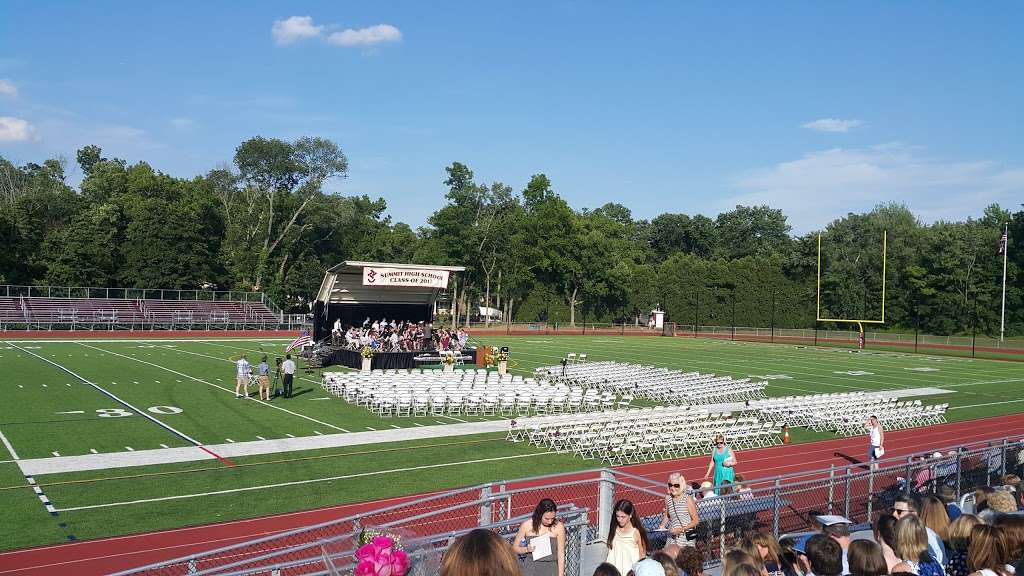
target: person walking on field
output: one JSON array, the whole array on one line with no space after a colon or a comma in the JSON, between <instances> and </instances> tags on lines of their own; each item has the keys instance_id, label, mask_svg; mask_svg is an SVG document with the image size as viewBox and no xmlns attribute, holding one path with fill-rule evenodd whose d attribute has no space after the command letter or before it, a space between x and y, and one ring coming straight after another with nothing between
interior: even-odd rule
<instances>
[{"instance_id":1,"label":"person walking on field","mask_svg":"<svg viewBox=\"0 0 1024 576\"><path fill-rule=\"evenodd\" d=\"M293 391L293 381L296 370L296 364L292 359L290 354L286 354L285 361L282 363L281 368L283 375L284 397L287 398L291 398Z\"/></svg>"},{"instance_id":2,"label":"person walking on field","mask_svg":"<svg viewBox=\"0 0 1024 576\"><path fill-rule=\"evenodd\" d=\"M251 367L247 360L246 356L243 354L236 363L236 388L235 390L236 398L242 398L241 390L245 390L246 398L248 395L248 389L250 381L251 371Z\"/></svg>"},{"instance_id":3,"label":"person walking on field","mask_svg":"<svg viewBox=\"0 0 1024 576\"><path fill-rule=\"evenodd\" d=\"M871 470L878 470L877 460L884 455L884 431L876 415L871 415L864 427L868 430L869 438L869 459Z\"/></svg>"},{"instance_id":4,"label":"person walking on field","mask_svg":"<svg viewBox=\"0 0 1024 576\"><path fill-rule=\"evenodd\" d=\"M267 357L263 356L257 368L257 374L259 382L259 396L261 400L270 401L270 386L269 367L267 361Z\"/></svg>"}]
</instances>

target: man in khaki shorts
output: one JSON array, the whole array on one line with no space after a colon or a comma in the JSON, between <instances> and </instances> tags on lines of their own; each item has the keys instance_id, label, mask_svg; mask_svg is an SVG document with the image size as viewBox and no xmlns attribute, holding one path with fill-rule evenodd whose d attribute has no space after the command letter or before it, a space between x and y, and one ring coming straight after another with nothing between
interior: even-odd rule
<instances>
[{"instance_id":1,"label":"man in khaki shorts","mask_svg":"<svg viewBox=\"0 0 1024 576\"><path fill-rule=\"evenodd\" d=\"M270 385L269 366L267 362L267 357L263 356L257 367L257 374L259 382L259 394L261 400L270 401Z\"/></svg>"},{"instance_id":2,"label":"man in khaki shorts","mask_svg":"<svg viewBox=\"0 0 1024 576\"><path fill-rule=\"evenodd\" d=\"M251 367L247 360L246 356L242 355L236 363L236 390L235 388L236 398L242 398L241 390L245 389L245 396L247 398L251 373Z\"/></svg>"}]
</instances>

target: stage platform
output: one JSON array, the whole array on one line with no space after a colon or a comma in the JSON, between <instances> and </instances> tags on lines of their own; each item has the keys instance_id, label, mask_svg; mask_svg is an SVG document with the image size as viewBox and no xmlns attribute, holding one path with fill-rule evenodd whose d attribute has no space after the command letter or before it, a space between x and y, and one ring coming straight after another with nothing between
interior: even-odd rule
<instances>
[{"instance_id":1,"label":"stage platform","mask_svg":"<svg viewBox=\"0 0 1024 576\"><path fill-rule=\"evenodd\" d=\"M372 369L411 369L426 365L440 365L440 357L437 350L421 350L408 352L379 352L374 355L371 365ZM359 350L355 350L343 348L333 348L324 362L324 366L339 365L359 370L362 366L362 358ZM464 365L476 366L476 348L462 350L459 354Z\"/></svg>"}]
</instances>

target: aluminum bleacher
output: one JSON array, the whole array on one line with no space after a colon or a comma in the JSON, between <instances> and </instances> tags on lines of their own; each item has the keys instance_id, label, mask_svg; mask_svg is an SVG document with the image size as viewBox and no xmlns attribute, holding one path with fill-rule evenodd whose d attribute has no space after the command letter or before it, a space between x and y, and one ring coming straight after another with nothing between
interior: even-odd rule
<instances>
[{"instance_id":1,"label":"aluminum bleacher","mask_svg":"<svg viewBox=\"0 0 1024 576\"><path fill-rule=\"evenodd\" d=\"M197 291L33 287L0 286L0 330L30 329L35 330L229 330L254 329L268 330L289 327L296 318L283 315L260 293Z\"/></svg>"}]
</instances>

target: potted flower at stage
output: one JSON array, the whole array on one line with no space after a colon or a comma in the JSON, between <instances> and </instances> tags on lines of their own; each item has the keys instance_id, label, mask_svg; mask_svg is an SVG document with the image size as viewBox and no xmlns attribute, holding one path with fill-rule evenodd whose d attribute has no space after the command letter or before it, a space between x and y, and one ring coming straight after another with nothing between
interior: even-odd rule
<instances>
[{"instance_id":1,"label":"potted flower at stage","mask_svg":"<svg viewBox=\"0 0 1024 576\"><path fill-rule=\"evenodd\" d=\"M498 367L498 372L501 376L507 374L508 365L509 357L509 353L503 351L498 353L495 357Z\"/></svg>"},{"instance_id":2,"label":"potted flower at stage","mask_svg":"<svg viewBox=\"0 0 1024 576\"><path fill-rule=\"evenodd\" d=\"M454 372L455 357L453 352L445 352L442 356L443 372Z\"/></svg>"},{"instance_id":3,"label":"potted flower at stage","mask_svg":"<svg viewBox=\"0 0 1024 576\"><path fill-rule=\"evenodd\" d=\"M372 359L374 355L374 351L368 346L364 346L361 351L362 363L362 372L370 372L372 364Z\"/></svg>"}]
</instances>

